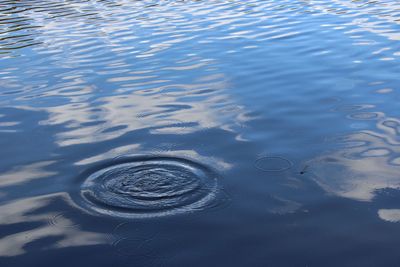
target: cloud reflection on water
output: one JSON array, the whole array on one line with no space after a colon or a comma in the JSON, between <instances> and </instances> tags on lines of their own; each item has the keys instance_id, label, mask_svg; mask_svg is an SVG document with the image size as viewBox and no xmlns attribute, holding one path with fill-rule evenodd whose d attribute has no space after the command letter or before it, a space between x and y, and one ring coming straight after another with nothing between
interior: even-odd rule
<instances>
[{"instance_id":1,"label":"cloud reflection on water","mask_svg":"<svg viewBox=\"0 0 400 267\"><path fill-rule=\"evenodd\" d=\"M10 226L29 223L31 229L29 229L15 233L8 233L0 239L0 256L8 257L20 255L30 252L26 248L28 244L36 242L49 237L56 237L58 240L45 247L39 247L43 250L70 247L103 244L107 243L108 235L100 233L82 230L78 227L62 227L49 223L49 220L60 213L49 211L43 211L55 198L69 199L68 195L64 193L45 195L37 197L25 198L1 205L0 208L0 225L5 226Z\"/></svg>"},{"instance_id":2,"label":"cloud reflection on water","mask_svg":"<svg viewBox=\"0 0 400 267\"><path fill-rule=\"evenodd\" d=\"M330 152L316 158L310 161L311 171L314 175L314 180L328 192L343 197L365 201L372 201L377 190L387 188L400 189L400 165L396 164L400 150L399 120L393 118L389 118L383 115L376 123L376 130L371 129L358 131L338 138L334 143L341 149L334 149Z\"/></svg>"},{"instance_id":3,"label":"cloud reflection on water","mask_svg":"<svg viewBox=\"0 0 400 267\"><path fill-rule=\"evenodd\" d=\"M184 134L215 127L219 127L226 130L231 130L235 127L239 127L243 120L250 119L242 114L242 109L230 99L229 95L223 92L226 87L226 83L220 81L220 76L218 80L213 83L208 83L195 82L189 85L169 85L170 90L157 88L136 91L119 95L99 98L95 101L102 104L97 108L93 108L93 103L85 102L78 103L73 100L73 96L68 104L45 108L49 115L49 119L40 123L44 125L63 124L69 125L65 132L56 135L57 143L61 146L98 142L113 139L133 130L148 129L155 133L165 133Z\"/></svg>"},{"instance_id":4,"label":"cloud reflection on water","mask_svg":"<svg viewBox=\"0 0 400 267\"><path fill-rule=\"evenodd\" d=\"M392 222L400 222L400 209L380 209L378 212L379 218L380 218L385 221Z\"/></svg>"},{"instance_id":5,"label":"cloud reflection on water","mask_svg":"<svg viewBox=\"0 0 400 267\"><path fill-rule=\"evenodd\" d=\"M16 185L27 182L32 181L30 180L45 178L57 174L57 172L44 170L46 169L44 168L56 162L54 161L44 161L15 167L11 170L7 172L0 174L0 189L5 186Z\"/></svg>"}]
</instances>

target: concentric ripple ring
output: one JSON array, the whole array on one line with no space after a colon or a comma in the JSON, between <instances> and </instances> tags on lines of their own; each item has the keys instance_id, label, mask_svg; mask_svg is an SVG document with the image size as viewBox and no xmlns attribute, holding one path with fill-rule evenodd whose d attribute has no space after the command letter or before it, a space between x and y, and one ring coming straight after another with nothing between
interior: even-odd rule
<instances>
[{"instance_id":1,"label":"concentric ripple ring","mask_svg":"<svg viewBox=\"0 0 400 267\"><path fill-rule=\"evenodd\" d=\"M98 213L114 216L135 218L161 216L193 211L206 208L214 202L218 193L217 176L212 170L200 164L184 159L165 157L147 157L117 164L98 170L88 176L81 186L80 190L81 202L85 209Z\"/></svg>"}]
</instances>

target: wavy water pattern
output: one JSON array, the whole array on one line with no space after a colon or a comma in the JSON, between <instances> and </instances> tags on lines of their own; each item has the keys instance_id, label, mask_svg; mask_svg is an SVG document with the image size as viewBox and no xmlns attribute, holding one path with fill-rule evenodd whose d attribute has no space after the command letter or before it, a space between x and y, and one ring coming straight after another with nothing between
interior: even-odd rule
<instances>
[{"instance_id":1,"label":"wavy water pattern","mask_svg":"<svg viewBox=\"0 0 400 267\"><path fill-rule=\"evenodd\" d=\"M153 157L149 158L137 158L127 163L123 163L111 166L97 171L89 176L84 182L81 187L81 195L87 208L101 214L134 218L170 215L178 213L196 211L211 205L218 195L217 176L208 168L187 160L164 157Z\"/></svg>"},{"instance_id":2,"label":"wavy water pattern","mask_svg":"<svg viewBox=\"0 0 400 267\"><path fill-rule=\"evenodd\" d=\"M398 108L400 62L400 3L394 0L253 0L247 1L225 0L159 0L0 0L0 265L15 267L32 265L39 266L239 266L398 266L400 191L400 113Z\"/></svg>"}]
</instances>

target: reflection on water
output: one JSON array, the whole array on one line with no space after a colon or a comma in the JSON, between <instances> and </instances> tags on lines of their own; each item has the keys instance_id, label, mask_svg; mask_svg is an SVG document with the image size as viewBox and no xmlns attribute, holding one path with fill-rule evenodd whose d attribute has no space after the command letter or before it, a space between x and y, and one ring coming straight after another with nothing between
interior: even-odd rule
<instances>
[{"instance_id":1,"label":"reflection on water","mask_svg":"<svg viewBox=\"0 0 400 267\"><path fill-rule=\"evenodd\" d=\"M399 228L400 149L399 74L399 3L395 1L310 0L190 1L73 0L69 1L0 1L0 247L0 266L11 266L133 266L367 266L397 266L399 259L397 251ZM167 159L167 161L132 163L131 159L142 157ZM141 216L150 212L158 216Z\"/></svg>"},{"instance_id":2,"label":"reflection on water","mask_svg":"<svg viewBox=\"0 0 400 267\"><path fill-rule=\"evenodd\" d=\"M51 176L56 174L56 172L47 171L43 168L55 162L53 161L48 161L46 162L40 162L27 165L20 166L13 169L0 175L0 187L12 185L17 185L20 183L25 183L34 179L38 179Z\"/></svg>"},{"instance_id":3,"label":"reflection on water","mask_svg":"<svg viewBox=\"0 0 400 267\"><path fill-rule=\"evenodd\" d=\"M380 209L378 212L379 217L383 220L390 222L400 222L400 209Z\"/></svg>"},{"instance_id":4,"label":"reflection on water","mask_svg":"<svg viewBox=\"0 0 400 267\"><path fill-rule=\"evenodd\" d=\"M94 232L81 231L78 226L74 227L60 227L60 215L50 211L45 213L41 212L37 212L44 207L49 206L53 199L63 197L62 195L52 196L43 196L18 200L0 207L0 212L2 215L0 222L2 226L24 224L30 224L33 226L23 231L10 233L0 241L0 256L7 256L7 257L20 255L26 253L26 244L44 241L45 244L45 238L54 237L57 242L51 242L45 249L63 248L73 246L85 246L89 245L102 244L106 242L106 235ZM51 224L48 223L49 218L53 219ZM35 225L41 225L36 228Z\"/></svg>"},{"instance_id":5,"label":"reflection on water","mask_svg":"<svg viewBox=\"0 0 400 267\"><path fill-rule=\"evenodd\" d=\"M160 87L124 92L120 95L109 97L99 98L95 102L81 103L77 105L72 103L44 109L52 116L46 121L42 121L41 124L67 124L68 130L57 135L58 144L62 146L76 144L97 142L116 138L132 130L147 129L154 133L162 133L185 134L205 128L220 127L228 130L247 118L240 116L240 109L236 108L233 114L228 110L235 106L225 96L218 91L224 89L223 83L219 82L214 83L210 82L196 84L196 80L190 85L175 85L171 88L165 87ZM94 106L99 106L94 111ZM202 77L206 79L213 77Z\"/></svg>"},{"instance_id":6,"label":"reflection on water","mask_svg":"<svg viewBox=\"0 0 400 267\"><path fill-rule=\"evenodd\" d=\"M347 135L338 139L337 146L341 148L319 157L315 159L310 163L317 182L327 191L343 197L347 197L360 200L372 200L376 191L380 189L389 188L396 189L400 187L400 165L396 164L400 150L400 137L397 130L399 124L397 119L382 117L376 124L376 130L365 130Z\"/></svg>"}]
</instances>

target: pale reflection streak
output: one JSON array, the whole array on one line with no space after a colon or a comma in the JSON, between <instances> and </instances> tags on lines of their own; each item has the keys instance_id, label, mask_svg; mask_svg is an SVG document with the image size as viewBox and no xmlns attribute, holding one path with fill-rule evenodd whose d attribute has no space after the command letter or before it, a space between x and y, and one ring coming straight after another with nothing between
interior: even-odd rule
<instances>
[{"instance_id":1,"label":"pale reflection streak","mask_svg":"<svg viewBox=\"0 0 400 267\"><path fill-rule=\"evenodd\" d=\"M57 172L45 170L45 167L49 166L56 161L43 161L16 167L7 172L0 174L0 188L3 187L25 183L34 180L52 176L58 173Z\"/></svg>"},{"instance_id":2,"label":"pale reflection streak","mask_svg":"<svg viewBox=\"0 0 400 267\"><path fill-rule=\"evenodd\" d=\"M399 2L394 1L382 3L378 1L348 1L336 0L327 2L327 1L312 0L310 1L303 1L308 3L310 8L324 13L335 14L342 17L346 17L352 20L348 23L344 24L345 27L350 25L358 27L360 29L347 31L348 34L356 35L357 32L366 31L382 36L390 40L396 41L400 41L400 35L398 28L400 16L400 11L399 13L400 6Z\"/></svg>"},{"instance_id":3,"label":"pale reflection streak","mask_svg":"<svg viewBox=\"0 0 400 267\"><path fill-rule=\"evenodd\" d=\"M167 133L172 131L176 134L185 134L208 128L217 127L232 131L235 127L239 127L243 123L250 118L243 115L243 109L230 100L228 94L221 93L227 86L227 82L218 80L213 82L194 82L190 84L179 84L134 91L126 94L101 98L97 101L102 103L98 110L93 111L93 103L76 103L72 101L68 104L45 108L49 115L49 119L40 124L64 124L69 125L66 130L56 136L57 144L61 146L96 142L113 139L133 130L148 129L153 133ZM93 123L96 125L79 127L89 123Z\"/></svg>"},{"instance_id":4,"label":"pale reflection streak","mask_svg":"<svg viewBox=\"0 0 400 267\"><path fill-rule=\"evenodd\" d=\"M69 197L63 193L51 195L21 199L0 206L0 225L11 225L21 223L43 222L41 226L28 230L3 236L0 240L0 256L8 257L20 255L27 253L25 246L30 243L48 237L58 237L60 240L42 248L43 250L69 247L94 245L107 243L107 239L108 235L100 233L85 231L78 228L80 227L60 227L53 225L47 223L50 218L58 214L54 212L34 212L42 208L47 207L52 200L56 198L63 198L70 202Z\"/></svg>"},{"instance_id":5,"label":"pale reflection streak","mask_svg":"<svg viewBox=\"0 0 400 267\"><path fill-rule=\"evenodd\" d=\"M162 3L135 13L136 8L143 7L144 3L128 1L118 1L111 9L118 9L119 16L107 16L110 11L106 3L94 2L71 5L64 1L60 8L64 5L70 10L67 14L77 14L72 25L70 15L48 21L51 15L46 12L28 12L24 15L37 22L40 27L40 32L36 38L43 44L35 48L38 55L49 55L43 59L49 62L37 61L41 65L28 71L30 76L41 77L41 68L51 66L64 71L53 74L57 81L55 86L42 79L36 82L44 88L30 97L28 93L16 100L21 103L27 102L25 109L31 106L31 99L47 98L49 100L62 101L57 105L36 107L37 110L45 110L49 115L49 119L41 121L40 125L64 125L66 130L56 136L57 144L61 146L98 142L114 139L134 130L148 129L151 134L164 134L168 133L185 134L216 127L233 132L235 128L241 127L248 118L243 114L244 109L233 101L227 92L229 77L214 74L222 72L215 68L215 60L191 53L193 43L188 42L197 37L196 32L224 26L235 21L240 22L245 12L238 7L233 9L228 8L223 4L213 3L214 8L205 8L200 4L170 6ZM152 59L167 49L178 49L188 52L163 64ZM79 16L79 10L89 8L94 12L90 17ZM213 20L220 23L209 23L200 28L205 16L211 14ZM198 77L191 81L177 77ZM93 76L104 82L92 83ZM239 133L237 140L246 140ZM96 23L86 23L89 18ZM125 4L133 8L123 8ZM21 83L20 88L28 88ZM154 11L160 15L154 17ZM92 73L95 66L97 73Z\"/></svg>"},{"instance_id":6,"label":"pale reflection streak","mask_svg":"<svg viewBox=\"0 0 400 267\"><path fill-rule=\"evenodd\" d=\"M400 222L400 209L380 209L378 212L378 217L385 221L392 222Z\"/></svg>"},{"instance_id":7,"label":"pale reflection streak","mask_svg":"<svg viewBox=\"0 0 400 267\"><path fill-rule=\"evenodd\" d=\"M162 154L171 156L172 157L178 155L184 158L192 160L195 162L200 162L203 164L221 172L229 170L233 168L233 164L227 162L220 158L214 157L206 157L201 155L194 150L181 150L175 149L172 151L163 151L163 153ZM156 151L153 152L156 156L160 154ZM152 152L149 151L150 155Z\"/></svg>"},{"instance_id":8,"label":"pale reflection streak","mask_svg":"<svg viewBox=\"0 0 400 267\"><path fill-rule=\"evenodd\" d=\"M87 158L86 158L75 163L75 165L87 165L102 161L103 160L111 159L121 155L124 155L136 153L141 148L140 144L131 144L133 145L128 145L115 148L98 155Z\"/></svg>"},{"instance_id":9,"label":"pale reflection streak","mask_svg":"<svg viewBox=\"0 0 400 267\"><path fill-rule=\"evenodd\" d=\"M103 160L108 160L112 159L117 161L121 159L137 158L139 157L153 155L156 157L161 156L177 157L195 162L199 162L221 172L229 170L234 166L232 164L227 162L220 158L214 157L206 157L201 155L194 150L186 150L178 149L174 148L170 150L166 149L157 150L146 150L139 145L129 145L127 146L118 147L105 152L104 154L85 159L81 161L75 163L75 165L84 165L89 164Z\"/></svg>"},{"instance_id":10,"label":"pale reflection streak","mask_svg":"<svg viewBox=\"0 0 400 267\"><path fill-rule=\"evenodd\" d=\"M328 192L343 197L364 201L372 201L377 190L387 188L400 189L400 165L396 162L400 154L400 140L399 129L400 123L397 119L384 117L379 120L376 125L379 130L365 130L358 132L339 138L335 143L343 148L331 152L314 159L309 162L315 181Z\"/></svg>"}]
</instances>

